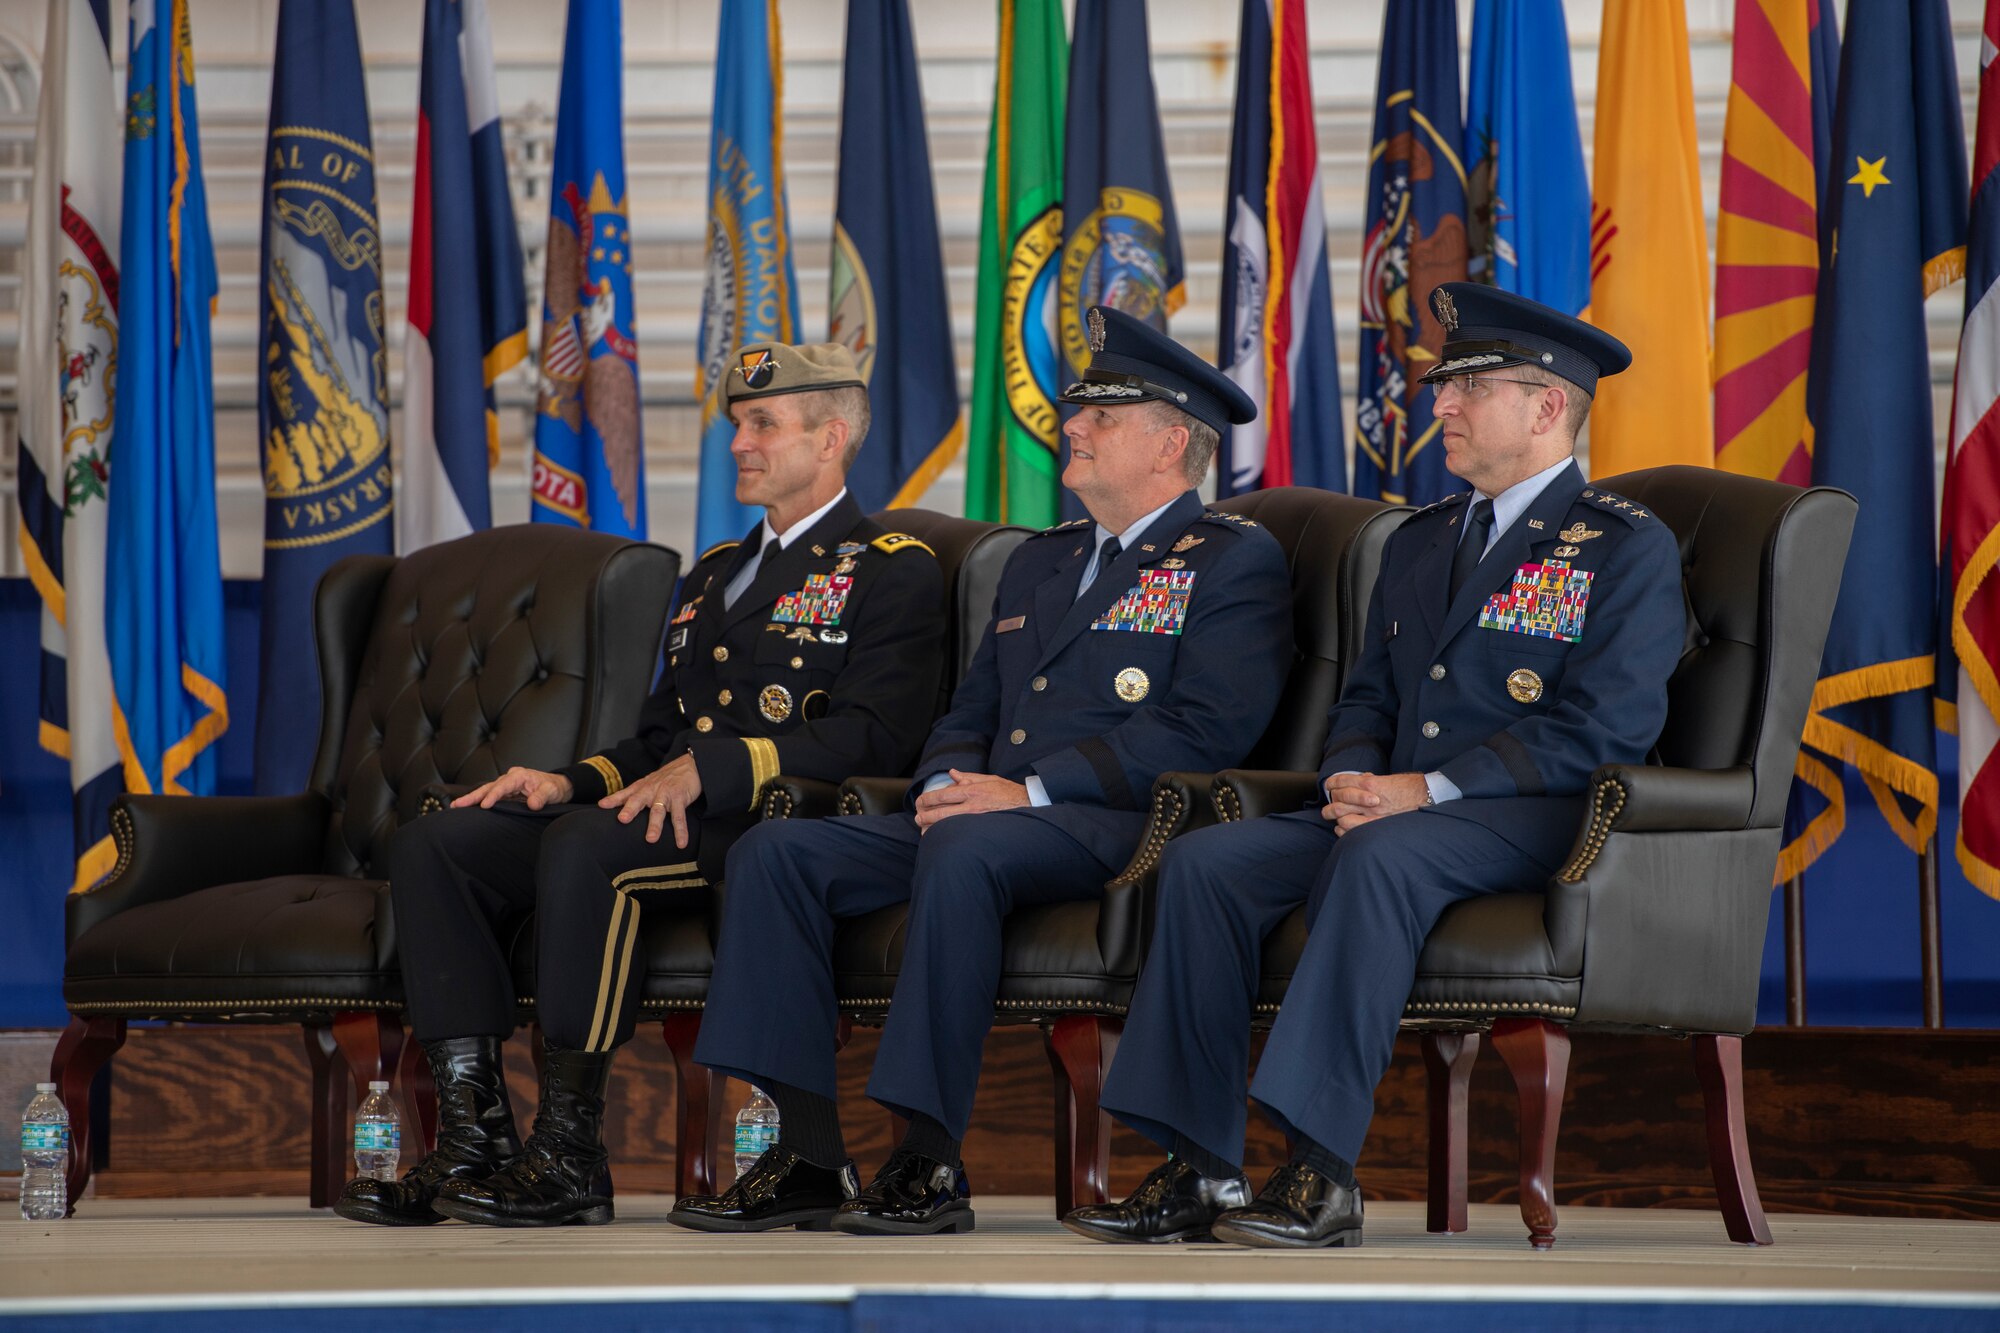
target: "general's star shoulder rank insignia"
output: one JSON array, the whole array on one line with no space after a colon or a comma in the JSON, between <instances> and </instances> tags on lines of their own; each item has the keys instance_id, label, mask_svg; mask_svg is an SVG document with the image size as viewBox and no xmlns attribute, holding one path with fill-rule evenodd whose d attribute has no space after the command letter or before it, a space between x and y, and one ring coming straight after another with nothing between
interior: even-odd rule
<instances>
[{"instance_id":1,"label":"general's star shoulder rank insignia","mask_svg":"<svg viewBox=\"0 0 2000 1333\"><path fill-rule=\"evenodd\" d=\"M1449 293L1440 288L1432 292L1432 303L1439 322L1446 332L1456 332L1460 320L1453 299Z\"/></svg>"},{"instance_id":2,"label":"general's star shoulder rank insignia","mask_svg":"<svg viewBox=\"0 0 2000 1333\"><path fill-rule=\"evenodd\" d=\"M1599 537L1603 535L1602 531L1589 529L1580 520L1558 534L1565 543L1578 543Z\"/></svg>"}]
</instances>

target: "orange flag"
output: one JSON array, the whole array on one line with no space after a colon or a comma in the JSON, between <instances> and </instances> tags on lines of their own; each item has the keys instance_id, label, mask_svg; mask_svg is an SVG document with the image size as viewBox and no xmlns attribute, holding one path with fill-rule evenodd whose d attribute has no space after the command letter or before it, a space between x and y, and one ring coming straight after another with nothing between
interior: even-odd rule
<instances>
[{"instance_id":1,"label":"orange flag","mask_svg":"<svg viewBox=\"0 0 2000 1333\"><path fill-rule=\"evenodd\" d=\"M1596 477L1668 463L1712 465L1714 454L1711 410L1707 242L1701 199L1685 7L1677 3L1623 3L1606 0L1600 51L1593 188L1591 321L1628 343L1635 357L1630 371L1601 383L1590 424L1590 469Z\"/></svg>"}]
</instances>

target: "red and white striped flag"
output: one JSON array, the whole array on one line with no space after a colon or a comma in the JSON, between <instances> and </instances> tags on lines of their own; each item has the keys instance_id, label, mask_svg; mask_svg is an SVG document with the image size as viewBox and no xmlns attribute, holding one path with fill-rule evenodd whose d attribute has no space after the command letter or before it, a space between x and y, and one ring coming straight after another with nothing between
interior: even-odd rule
<instances>
[{"instance_id":1,"label":"red and white striped flag","mask_svg":"<svg viewBox=\"0 0 2000 1333\"><path fill-rule=\"evenodd\" d=\"M1960 810L1957 856L1970 881L1989 895L2000 899L2000 760L1995 753L2000 733L2000 578L1994 577L2000 562L2000 60L2000 0L1987 0L1980 54L1980 90L1966 255L1967 301L1959 352L1943 509L1941 564L1950 583L1950 643L1957 660L1957 729L1959 738Z\"/></svg>"}]
</instances>

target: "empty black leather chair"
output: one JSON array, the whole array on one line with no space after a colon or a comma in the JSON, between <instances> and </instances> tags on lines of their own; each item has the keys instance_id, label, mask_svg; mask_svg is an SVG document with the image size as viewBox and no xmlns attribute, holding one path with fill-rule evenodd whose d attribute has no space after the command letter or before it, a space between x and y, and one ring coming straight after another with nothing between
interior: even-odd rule
<instances>
[{"instance_id":1,"label":"empty black leather chair","mask_svg":"<svg viewBox=\"0 0 2000 1333\"><path fill-rule=\"evenodd\" d=\"M1444 914L1423 951L1403 1024L1423 1030L1431 1100L1429 1229L1460 1232L1466 1225L1466 1089L1481 1032L1490 1032L1518 1087L1521 1107L1521 1209L1537 1249L1554 1243L1553 1168L1571 1028L1691 1036L1706 1103L1711 1164L1731 1239L1770 1243L1748 1158L1741 1101L1741 1037L1754 1027L1763 940L1790 782L1856 510L1854 497L1825 487L1807 490L1701 468L1665 467L1605 479L1602 486L1645 505L1673 530L1681 550L1687 610L1682 656L1669 684L1669 716L1652 764L1599 769L1571 858L1541 893L1501 895L1459 903ZM1315 773L1232 772L1217 776L1213 795L1222 818L1248 818L1299 806L1315 786ZM1258 1021L1274 1017L1305 942L1302 910L1266 939Z\"/></svg>"},{"instance_id":2,"label":"empty black leather chair","mask_svg":"<svg viewBox=\"0 0 2000 1333\"><path fill-rule=\"evenodd\" d=\"M68 899L64 998L73 1016L51 1067L75 1127L69 1197L78 1198L90 1172L88 1092L93 1075L118 1048L132 1019L302 1025L314 1077L313 1206L327 1205L345 1177L347 1080L337 1077L332 1058L340 1052L358 1091L394 1068L401 1043L402 991L386 882L376 876L376 856L431 782L484 782L516 764L555 768L624 737L650 686L679 558L668 549L550 525L522 525L488 531L397 557L350 557L327 571L315 594L315 637L323 681L319 739L308 790L293 796L222 798L123 796L111 813L120 860L104 885Z\"/></svg>"}]
</instances>

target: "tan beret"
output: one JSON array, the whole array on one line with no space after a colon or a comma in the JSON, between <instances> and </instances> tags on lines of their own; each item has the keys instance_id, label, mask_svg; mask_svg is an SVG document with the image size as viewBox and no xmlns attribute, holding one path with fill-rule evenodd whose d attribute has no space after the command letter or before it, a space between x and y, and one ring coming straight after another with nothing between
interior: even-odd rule
<instances>
[{"instance_id":1,"label":"tan beret","mask_svg":"<svg viewBox=\"0 0 2000 1333\"><path fill-rule=\"evenodd\" d=\"M747 345L737 354L737 361L726 374L725 399L730 403L799 392L861 386L865 385L850 351L841 343L824 343L794 346L776 342L763 342Z\"/></svg>"}]
</instances>

